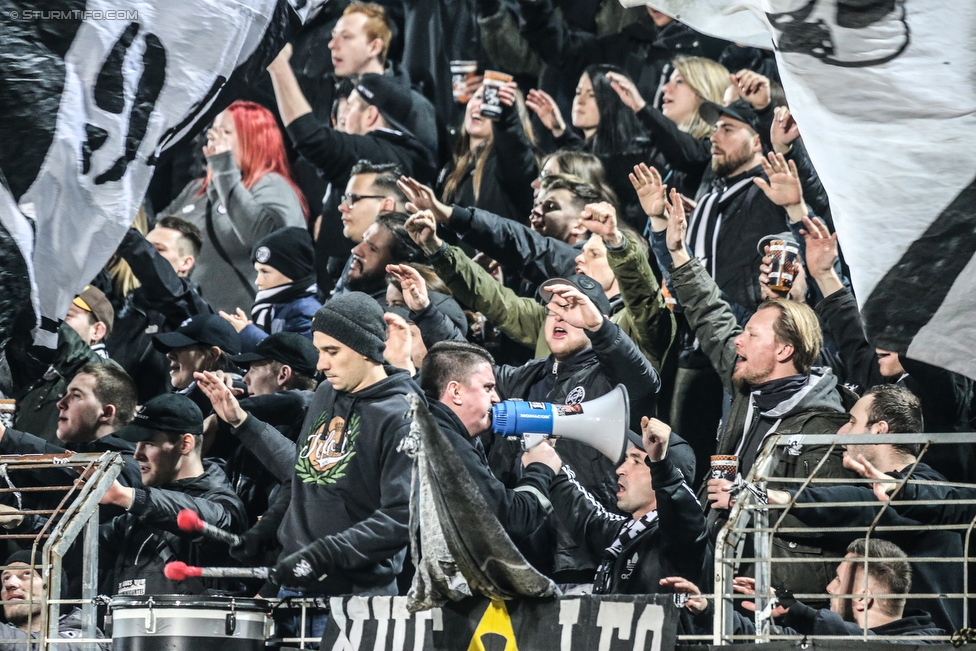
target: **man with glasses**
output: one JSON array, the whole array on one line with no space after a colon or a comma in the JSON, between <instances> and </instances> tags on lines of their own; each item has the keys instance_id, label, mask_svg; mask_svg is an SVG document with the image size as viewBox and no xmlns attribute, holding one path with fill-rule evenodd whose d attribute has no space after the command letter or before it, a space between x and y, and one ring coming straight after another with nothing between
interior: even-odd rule
<instances>
[{"instance_id":1,"label":"man with glasses","mask_svg":"<svg viewBox=\"0 0 976 651\"><path fill-rule=\"evenodd\" d=\"M405 211L406 197L396 184L402 170L398 165L389 163L377 164L367 160L361 160L352 168L350 177L338 208L342 227L342 235L356 245L362 244L364 235L380 214ZM350 254L346 260L333 292L333 296L344 294L350 291L348 285L350 269L354 257Z\"/></svg>"}]
</instances>

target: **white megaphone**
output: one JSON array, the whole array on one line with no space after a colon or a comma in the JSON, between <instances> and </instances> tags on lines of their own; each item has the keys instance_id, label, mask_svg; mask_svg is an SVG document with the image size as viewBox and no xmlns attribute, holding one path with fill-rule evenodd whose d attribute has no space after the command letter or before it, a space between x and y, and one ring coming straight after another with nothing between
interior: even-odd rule
<instances>
[{"instance_id":1,"label":"white megaphone","mask_svg":"<svg viewBox=\"0 0 976 651\"><path fill-rule=\"evenodd\" d=\"M531 449L547 438L565 438L583 443L596 449L615 463L619 463L625 454L628 444L627 432L629 425L629 396L625 386L620 383L615 389L600 398L572 405L558 405L549 403L520 400L506 400L492 406L492 426L494 433L506 438L520 439L524 450Z\"/></svg>"}]
</instances>

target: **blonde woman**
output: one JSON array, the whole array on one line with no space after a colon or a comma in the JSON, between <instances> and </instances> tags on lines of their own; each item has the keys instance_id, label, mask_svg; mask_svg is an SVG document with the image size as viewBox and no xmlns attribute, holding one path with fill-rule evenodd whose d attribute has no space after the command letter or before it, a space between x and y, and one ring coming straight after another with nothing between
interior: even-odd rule
<instances>
[{"instance_id":1,"label":"blonde woman","mask_svg":"<svg viewBox=\"0 0 976 651\"><path fill-rule=\"evenodd\" d=\"M686 196L693 197L711 160L711 144L709 139L714 129L699 116L698 107L703 100L722 104L725 91L730 84L729 72L725 67L712 60L700 57L679 57L672 61L674 69L668 82L662 88L661 110L648 105L633 83L623 75L610 75L613 88L627 106L633 110L644 127L651 134L653 142L675 172L684 178L668 180L669 184L676 187Z\"/></svg>"}]
</instances>

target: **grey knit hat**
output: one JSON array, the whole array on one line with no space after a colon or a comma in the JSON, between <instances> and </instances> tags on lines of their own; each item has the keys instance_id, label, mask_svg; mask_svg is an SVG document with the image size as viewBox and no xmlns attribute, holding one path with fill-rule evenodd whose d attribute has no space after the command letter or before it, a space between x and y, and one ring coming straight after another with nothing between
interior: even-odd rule
<instances>
[{"instance_id":1,"label":"grey knit hat","mask_svg":"<svg viewBox=\"0 0 976 651\"><path fill-rule=\"evenodd\" d=\"M352 292L329 299L315 314L312 321L312 330L322 332L370 359L379 363L384 363L383 353L385 348L386 328L382 309L375 299L362 292Z\"/></svg>"}]
</instances>

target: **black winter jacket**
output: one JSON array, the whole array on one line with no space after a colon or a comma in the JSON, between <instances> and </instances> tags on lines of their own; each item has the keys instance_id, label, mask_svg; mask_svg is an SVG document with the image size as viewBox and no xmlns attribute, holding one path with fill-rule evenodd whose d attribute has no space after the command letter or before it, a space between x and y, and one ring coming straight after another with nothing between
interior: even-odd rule
<instances>
[{"instance_id":1,"label":"black winter jacket","mask_svg":"<svg viewBox=\"0 0 976 651\"><path fill-rule=\"evenodd\" d=\"M140 404L170 391L168 359L152 345L152 335L174 331L187 319L198 314L214 313L212 307L204 300L191 282L178 276L173 268L137 230L130 228L117 250L118 255L128 263L141 286L126 296L124 307L116 314L112 332L105 343L109 354L135 381Z\"/></svg>"},{"instance_id":2,"label":"black winter jacket","mask_svg":"<svg viewBox=\"0 0 976 651\"><path fill-rule=\"evenodd\" d=\"M660 592L660 579L669 576L700 577L707 557L708 538L700 505L690 487L684 482L681 472L666 458L657 464L646 461L651 470L652 485L657 499L657 518L642 532L627 543L613 561L609 591L613 594L645 594ZM552 502L554 513L571 531L574 538L595 558L613 557L607 551L629 519L606 510L579 483L571 466L566 466L557 474L543 464L534 463L527 470L539 471L523 480L546 493Z\"/></svg>"},{"instance_id":3,"label":"black winter jacket","mask_svg":"<svg viewBox=\"0 0 976 651\"><path fill-rule=\"evenodd\" d=\"M199 476L175 481L160 487L136 487L133 503L128 512L100 526L99 559L103 565L104 589L110 590L107 594L139 595L166 594L204 594L207 588L235 589L237 584L218 579L187 579L181 582L170 581L162 574L165 563L178 560L194 566L220 566L228 564L227 545L184 532L177 525L177 516L182 509L194 510L206 523L233 533L242 533L246 527L244 506L231 487L222 468L204 461L205 472Z\"/></svg>"},{"instance_id":4,"label":"black winter jacket","mask_svg":"<svg viewBox=\"0 0 976 651\"><path fill-rule=\"evenodd\" d=\"M296 119L287 127L287 131L299 153L315 165L326 179L330 180L346 176L353 165L363 159L376 163L397 163L405 173L426 184L432 184L436 177L437 171L431 152L410 134L388 129L375 130L364 135L348 134L337 131L323 124L310 113Z\"/></svg>"},{"instance_id":5,"label":"black winter jacket","mask_svg":"<svg viewBox=\"0 0 976 651\"><path fill-rule=\"evenodd\" d=\"M929 520L916 520L908 517L904 508L886 508L877 501L870 487L863 485L813 486L799 493L796 499L796 505L811 505L807 508L794 508L789 512L803 523L820 528L872 526L879 511L884 508L881 518L876 524L880 527L916 527L910 530L896 531L877 530L871 536L894 542L911 558L959 557L963 555L962 538L958 532L938 529L927 529L922 525L934 523ZM912 594L958 594L963 592L964 570L959 564L940 562L912 561ZM930 612L935 625L946 630L954 631L962 627L963 605L961 599L936 598L909 599L908 605ZM944 477L923 463L919 463L912 474L913 478L921 480L945 481ZM839 545L846 546L855 539L863 536L863 532L827 532L825 536L837 540ZM864 502L864 506L830 507L816 507L817 504L828 502L860 502ZM945 488L909 484L918 488ZM898 501L905 498L905 494L899 494ZM892 473L900 479L903 473Z\"/></svg>"},{"instance_id":6,"label":"black winter jacket","mask_svg":"<svg viewBox=\"0 0 976 651\"><path fill-rule=\"evenodd\" d=\"M306 590L319 594L396 594L396 578L402 568L408 541L408 527L411 460L396 449L410 426L406 393L422 393L405 371L386 366L388 377L356 393L336 392L327 381L318 386L310 405L297 446L274 428L250 415L235 432L244 446L261 459L279 481L290 482L291 500L278 533L283 557L314 545L327 577Z\"/></svg>"},{"instance_id":7,"label":"black winter jacket","mask_svg":"<svg viewBox=\"0 0 976 651\"><path fill-rule=\"evenodd\" d=\"M834 293L820 301L815 310L824 326L837 342L844 367L844 379L860 392L874 386L895 381L910 390L920 398L925 432L936 433L968 431L969 406L973 390L973 381L960 374L901 356L900 361L907 375L898 379L882 377L875 348L866 341L856 301L852 293L845 289ZM951 481L968 482L976 480L976 452L971 445L940 444L931 447L924 460Z\"/></svg>"}]
</instances>

